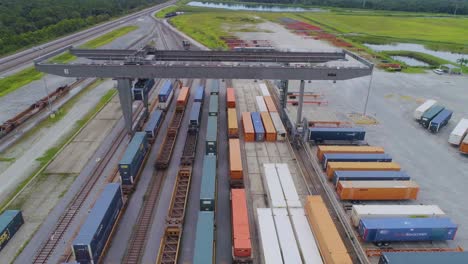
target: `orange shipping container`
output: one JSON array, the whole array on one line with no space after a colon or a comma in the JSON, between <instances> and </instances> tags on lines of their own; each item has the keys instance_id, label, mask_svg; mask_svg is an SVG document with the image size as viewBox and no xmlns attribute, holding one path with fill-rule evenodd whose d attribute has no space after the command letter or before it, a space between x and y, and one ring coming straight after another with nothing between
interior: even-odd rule
<instances>
[{"instance_id":1,"label":"orange shipping container","mask_svg":"<svg viewBox=\"0 0 468 264\"><path fill-rule=\"evenodd\" d=\"M318 158L321 163L323 159L323 154L328 153L384 153L384 148L380 147L366 146L326 146L320 145L322 146L318 146L317 155Z\"/></svg>"},{"instance_id":2,"label":"orange shipping container","mask_svg":"<svg viewBox=\"0 0 468 264\"><path fill-rule=\"evenodd\" d=\"M460 145L459 151L462 153L467 154L468 154L468 135L466 135L463 140L461 144Z\"/></svg>"},{"instance_id":3,"label":"orange shipping container","mask_svg":"<svg viewBox=\"0 0 468 264\"><path fill-rule=\"evenodd\" d=\"M182 87L178 96L176 104L176 109L184 109L188 100L189 96L190 87Z\"/></svg>"},{"instance_id":4,"label":"orange shipping container","mask_svg":"<svg viewBox=\"0 0 468 264\"><path fill-rule=\"evenodd\" d=\"M333 221L320 195L315 195L313 196L307 196L307 199L305 207L305 211L317 242L321 255L324 260L324 263L337 264L351 264L353 263L349 255L342 239L339 234Z\"/></svg>"},{"instance_id":5,"label":"orange shipping container","mask_svg":"<svg viewBox=\"0 0 468 264\"><path fill-rule=\"evenodd\" d=\"M227 110L228 116L228 137L231 138L237 138L238 136L238 126L237 117L236 108L228 108L228 112Z\"/></svg>"},{"instance_id":6,"label":"orange shipping container","mask_svg":"<svg viewBox=\"0 0 468 264\"><path fill-rule=\"evenodd\" d=\"M229 155L230 165L230 176L231 180L242 180L243 178L243 172L241 156L239 139L229 139L229 151L230 157Z\"/></svg>"},{"instance_id":7,"label":"orange shipping container","mask_svg":"<svg viewBox=\"0 0 468 264\"><path fill-rule=\"evenodd\" d=\"M399 164L394 162L328 162L326 173L328 177L328 179L332 179L335 171L343 170L364 171L400 171L401 168Z\"/></svg>"},{"instance_id":8,"label":"orange shipping container","mask_svg":"<svg viewBox=\"0 0 468 264\"><path fill-rule=\"evenodd\" d=\"M260 114L262 119L263 125L265 129L266 137L266 141L272 141L272 142L276 141L277 134L273 123L269 113L267 112L261 112Z\"/></svg>"},{"instance_id":9,"label":"orange shipping container","mask_svg":"<svg viewBox=\"0 0 468 264\"><path fill-rule=\"evenodd\" d=\"M412 200L416 199L419 191L419 186L413 181L339 181L337 189L337 193L341 200Z\"/></svg>"},{"instance_id":10,"label":"orange shipping container","mask_svg":"<svg viewBox=\"0 0 468 264\"><path fill-rule=\"evenodd\" d=\"M271 96L264 96L264 100L269 112L277 112L277 109Z\"/></svg>"},{"instance_id":11,"label":"orange shipping container","mask_svg":"<svg viewBox=\"0 0 468 264\"><path fill-rule=\"evenodd\" d=\"M245 189L231 189L231 210L232 223L233 245L233 256L235 260L238 258L247 258L251 257L252 251L250 235L249 220L248 218Z\"/></svg>"},{"instance_id":12,"label":"orange shipping container","mask_svg":"<svg viewBox=\"0 0 468 264\"><path fill-rule=\"evenodd\" d=\"M242 114L242 120L244 135L244 140L247 142L254 142L255 140L255 132L253 126L250 112L245 112L243 113Z\"/></svg>"},{"instance_id":13,"label":"orange shipping container","mask_svg":"<svg viewBox=\"0 0 468 264\"><path fill-rule=\"evenodd\" d=\"M234 108L236 107L236 103L235 94L234 88L227 88L227 107L230 108Z\"/></svg>"}]
</instances>

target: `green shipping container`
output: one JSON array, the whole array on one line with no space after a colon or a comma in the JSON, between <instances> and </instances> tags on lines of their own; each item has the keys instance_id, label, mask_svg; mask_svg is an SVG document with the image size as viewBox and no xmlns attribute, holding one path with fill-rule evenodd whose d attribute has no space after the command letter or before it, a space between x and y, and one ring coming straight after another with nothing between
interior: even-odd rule
<instances>
[{"instance_id":1,"label":"green shipping container","mask_svg":"<svg viewBox=\"0 0 468 264\"><path fill-rule=\"evenodd\" d=\"M200 211L214 211L215 207L216 189L216 181L217 157L214 155L205 155L203 162L202 179L201 183L200 200Z\"/></svg>"},{"instance_id":2,"label":"green shipping container","mask_svg":"<svg viewBox=\"0 0 468 264\"><path fill-rule=\"evenodd\" d=\"M210 116L209 115L208 120L206 136L205 142L206 140L206 147L205 145L206 151L205 155L217 155L217 138L218 120L217 116Z\"/></svg>"},{"instance_id":3,"label":"green shipping container","mask_svg":"<svg viewBox=\"0 0 468 264\"><path fill-rule=\"evenodd\" d=\"M210 96L209 109L209 116L217 116L218 114L218 95L212 95Z\"/></svg>"},{"instance_id":4,"label":"green shipping container","mask_svg":"<svg viewBox=\"0 0 468 264\"><path fill-rule=\"evenodd\" d=\"M214 212L199 212L196 232L195 245L194 255L193 260L193 264L210 264L214 263L214 245L213 241L214 237Z\"/></svg>"},{"instance_id":5,"label":"green shipping container","mask_svg":"<svg viewBox=\"0 0 468 264\"><path fill-rule=\"evenodd\" d=\"M434 105L425 112L422 116L420 120L421 125L426 128L428 128L430 123L432 119L445 109L445 107L438 105Z\"/></svg>"}]
</instances>

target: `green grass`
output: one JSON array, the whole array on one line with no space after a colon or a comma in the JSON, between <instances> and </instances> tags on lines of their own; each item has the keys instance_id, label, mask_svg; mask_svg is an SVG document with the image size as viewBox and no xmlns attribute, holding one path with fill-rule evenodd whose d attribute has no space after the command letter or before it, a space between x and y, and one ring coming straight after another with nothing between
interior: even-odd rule
<instances>
[{"instance_id":1,"label":"green grass","mask_svg":"<svg viewBox=\"0 0 468 264\"><path fill-rule=\"evenodd\" d=\"M160 18L164 18L166 14L172 12L176 12L179 8L179 6L172 6L165 8L159 11L155 14L155 17Z\"/></svg>"},{"instance_id":2,"label":"green grass","mask_svg":"<svg viewBox=\"0 0 468 264\"><path fill-rule=\"evenodd\" d=\"M57 56L56 56L49 60L49 62L54 63L68 63L75 60L77 57L73 55L67 51Z\"/></svg>"},{"instance_id":3,"label":"green grass","mask_svg":"<svg viewBox=\"0 0 468 264\"><path fill-rule=\"evenodd\" d=\"M44 73L37 71L34 67L30 67L16 73L6 77L0 80L0 98L14 91L23 86L40 79L44 76Z\"/></svg>"},{"instance_id":4,"label":"green grass","mask_svg":"<svg viewBox=\"0 0 468 264\"><path fill-rule=\"evenodd\" d=\"M108 44L114 40L122 36L127 34L132 31L136 30L139 27L135 26L125 26L110 32L94 39L89 41L84 44L80 46L80 48L89 49L93 49Z\"/></svg>"},{"instance_id":5,"label":"green grass","mask_svg":"<svg viewBox=\"0 0 468 264\"><path fill-rule=\"evenodd\" d=\"M11 158L5 157L0 157L0 162L12 162L16 160L16 158L12 157Z\"/></svg>"}]
</instances>

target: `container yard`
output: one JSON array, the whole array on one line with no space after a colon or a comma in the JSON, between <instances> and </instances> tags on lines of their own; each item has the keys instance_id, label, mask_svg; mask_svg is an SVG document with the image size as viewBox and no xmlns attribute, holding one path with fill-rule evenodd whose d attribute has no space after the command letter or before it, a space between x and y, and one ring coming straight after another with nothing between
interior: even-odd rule
<instances>
[{"instance_id":1,"label":"container yard","mask_svg":"<svg viewBox=\"0 0 468 264\"><path fill-rule=\"evenodd\" d=\"M97 50L73 48L71 54L82 57L71 63L51 62L47 56L55 56L68 48L53 55L31 58L37 70L43 72L61 69L56 75L84 82L105 82L113 93L108 101L101 100L94 112L85 113L88 120L69 109L60 112L51 105L70 100L76 83L63 86L1 125L0 140L19 137L37 124L40 115L66 115L40 129L42 135L49 126L60 130L60 119L78 125L84 123L69 140L47 149L30 148L44 156L8 156L26 145L0 152L0 170L22 161L35 174L14 188L18 191L2 202L0 214L0 259L6 263L155 263L161 264L258 263L349 264L466 263L468 246L467 211L463 203L468 153L468 125L464 94L452 97L464 77L428 73L423 86L416 77L404 72L398 74L381 71L357 50L343 52L324 40L311 38L308 34L328 35L318 26L284 17L275 22L260 17L256 24L242 23L260 31L240 30L222 38L229 50L210 50L193 40L199 38L175 28L175 18L191 14L156 15L159 5L131 16L122 23L147 25L136 33L121 38L133 43L127 50L117 50L112 44ZM73 145L75 137L88 144L84 151ZM94 67L94 74L76 77L78 65L83 73ZM54 181L47 190L45 177L68 178ZM269 79L271 71L286 77L279 80ZM29 166L26 158L35 162L41 168ZM233 30L226 19L226 30ZM176 3L172 0L161 7ZM62 168L51 172L53 166Z\"/></svg>"}]
</instances>

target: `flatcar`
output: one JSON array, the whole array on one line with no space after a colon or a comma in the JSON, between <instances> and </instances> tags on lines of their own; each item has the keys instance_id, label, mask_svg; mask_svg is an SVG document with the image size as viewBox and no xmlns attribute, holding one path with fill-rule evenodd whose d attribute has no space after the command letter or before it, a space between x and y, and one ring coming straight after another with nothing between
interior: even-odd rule
<instances>
[{"instance_id":1,"label":"flatcar","mask_svg":"<svg viewBox=\"0 0 468 264\"><path fill-rule=\"evenodd\" d=\"M161 125L164 118L164 113L161 109L156 109L151 116L150 120L149 120L144 129L145 132L150 143L153 143L156 137L158 131Z\"/></svg>"},{"instance_id":2,"label":"flatcar","mask_svg":"<svg viewBox=\"0 0 468 264\"><path fill-rule=\"evenodd\" d=\"M106 185L106 186L98 199L92 209L74 241L73 240L72 251L76 261L82 264L90 264L99 263L103 252L111 235L112 231L122 209L123 206L122 191L119 183L111 183Z\"/></svg>"},{"instance_id":3,"label":"flatcar","mask_svg":"<svg viewBox=\"0 0 468 264\"><path fill-rule=\"evenodd\" d=\"M205 91L205 87L203 85L199 85L201 86L198 86L195 92L194 101L194 102L198 102L203 103L204 99Z\"/></svg>"},{"instance_id":4,"label":"flatcar","mask_svg":"<svg viewBox=\"0 0 468 264\"><path fill-rule=\"evenodd\" d=\"M122 185L125 187L131 187L136 180L139 172L147 153L148 153L149 147L148 141L145 132L136 132L129 144L119 164L119 171L121 179Z\"/></svg>"},{"instance_id":5,"label":"flatcar","mask_svg":"<svg viewBox=\"0 0 468 264\"><path fill-rule=\"evenodd\" d=\"M169 106L173 96L173 93L174 87L171 81L167 80L168 81L165 81L159 92L158 97L158 102L157 106L159 109L166 110Z\"/></svg>"},{"instance_id":6,"label":"flatcar","mask_svg":"<svg viewBox=\"0 0 468 264\"><path fill-rule=\"evenodd\" d=\"M155 83L154 79L138 79L135 83L132 88L133 100L137 100L142 101L147 97L149 92L153 87Z\"/></svg>"}]
</instances>

